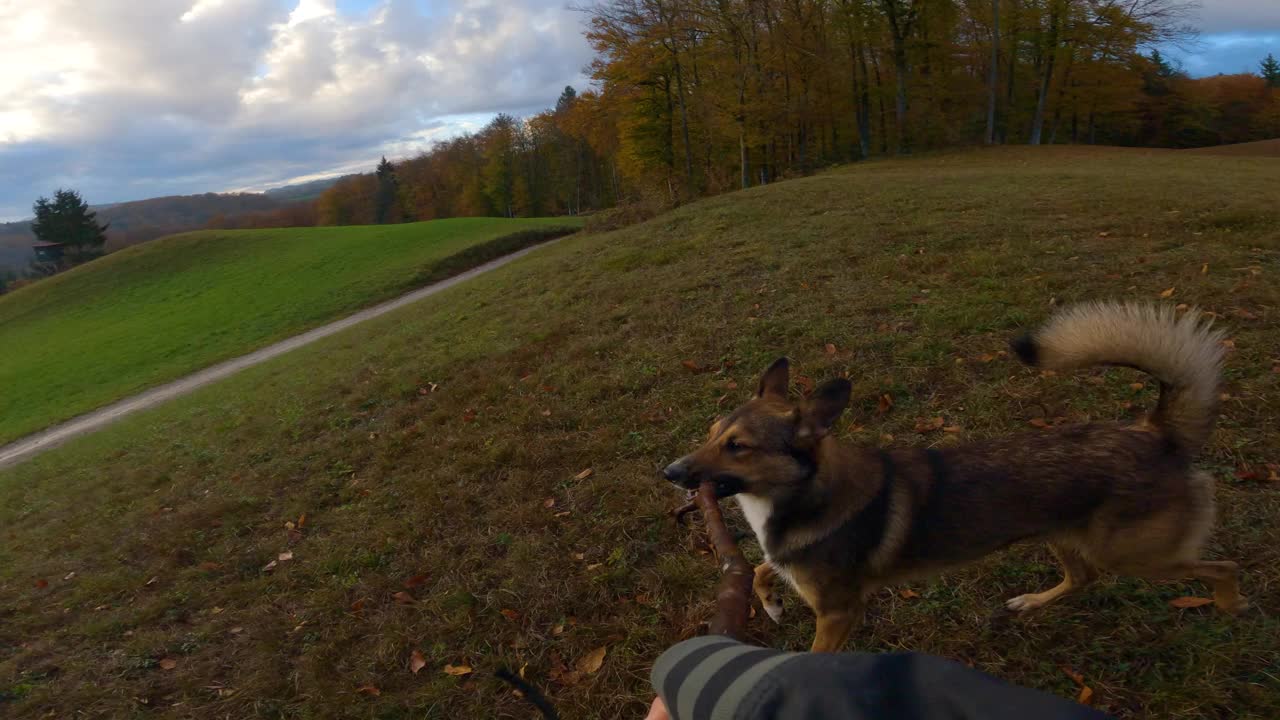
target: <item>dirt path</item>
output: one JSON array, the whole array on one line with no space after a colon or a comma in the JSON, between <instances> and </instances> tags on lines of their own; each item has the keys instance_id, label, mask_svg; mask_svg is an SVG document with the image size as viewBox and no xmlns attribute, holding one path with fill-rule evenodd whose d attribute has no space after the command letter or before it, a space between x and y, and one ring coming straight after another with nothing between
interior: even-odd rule
<instances>
[{"instance_id":1,"label":"dirt path","mask_svg":"<svg viewBox=\"0 0 1280 720\"><path fill-rule=\"evenodd\" d=\"M195 373L125 399L0 447L0 469L14 465L76 437L95 431L127 415L150 408L230 376L246 368L260 364L283 354L410 304L513 261L531 252L557 242L552 240L495 259L453 277L411 292L400 297L362 310L354 314L260 349L249 354L220 363Z\"/></svg>"}]
</instances>

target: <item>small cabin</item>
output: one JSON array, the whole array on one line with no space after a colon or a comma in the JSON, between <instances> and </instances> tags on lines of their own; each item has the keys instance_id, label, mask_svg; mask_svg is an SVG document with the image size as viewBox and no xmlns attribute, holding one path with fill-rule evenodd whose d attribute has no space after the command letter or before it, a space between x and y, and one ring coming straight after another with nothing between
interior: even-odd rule
<instances>
[{"instance_id":1,"label":"small cabin","mask_svg":"<svg viewBox=\"0 0 1280 720\"><path fill-rule=\"evenodd\" d=\"M65 250L65 244L53 242L37 242L32 246L34 251L37 262L41 262L56 263L62 260Z\"/></svg>"}]
</instances>

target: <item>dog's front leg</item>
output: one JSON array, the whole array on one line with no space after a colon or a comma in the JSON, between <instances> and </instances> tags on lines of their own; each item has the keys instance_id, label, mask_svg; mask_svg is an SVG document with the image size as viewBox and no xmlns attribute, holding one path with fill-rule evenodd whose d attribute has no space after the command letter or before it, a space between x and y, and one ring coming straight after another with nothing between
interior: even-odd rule
<instances>
[{"instance_id":1,"label":"dog's front leg","mask_svg":"<svg viewBox=\"0 0 1280 720\"><path fill-rule=\"evenodd\" d=\"M780 623L783 612L783 607L777 592L775 580L777 574L776 570L767 560L754 568L753 591L759 599L764 610L775 623Z\"/></svg>"},{"instance_id":2,"label":"dog's front leg","mask_svg":"<svg viewBox=\"0 0 1280 720\"><path fill-rule=\"evenodd\" d=\"M855 606L839 611L817 612L817 626L815 638L811 648L811 652L823 652L830 653L839 652L844 646L854 627L863 621L865 607L859 602Z\"/></svg>"}]
</instances>

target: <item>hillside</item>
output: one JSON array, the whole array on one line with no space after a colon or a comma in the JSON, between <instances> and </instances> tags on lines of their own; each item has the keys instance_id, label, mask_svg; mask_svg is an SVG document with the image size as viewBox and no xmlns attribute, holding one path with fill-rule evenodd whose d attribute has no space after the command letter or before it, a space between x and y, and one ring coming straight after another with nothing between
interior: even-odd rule
<instances>
[{"instance_id":1,"label":"hillside","mask_svg":"<svg viewBox=\"0 0 1280 720\"><path fill-rule=\"evenodd\" d=\"M211 219L220 216L230 216L277 209L285 202L264 194L248 193L221 194L206 193L199 195L162 197L93 207L99 222L108 224L108 251L114 251L168 234L203 228ZM0 270L23 271L32 259L31 245L35 240L30 220L0 224Z\"/></svg>"},{"instance_id":2,"label":"hillside","mask_svg":"<svg viewBox=\"0 0 1280 720\"><path fill-rule=\"evenodd\" d=\"M1280 139L1214 146L1186 151L1205 155L1251 157L1280 157Z\"/></svg>"},{"instance_id":3,"label":"hillside","mask_svg":"<svg viewBox=\"0 0 1280 720\"><path fill-rule=\"evenodd\" d=\"M748 396L762 367L788 353L803 378L850 374L856 402L837 430L849 442L924 445L1038 430L1030 422L1129 417L1154 403L1155 382L1124 368L1076 375L1037 375L1002 354L1006 339L1066 302L1105 296L1198 304L1218 314L1232 341L1223 418L1201 464L1218 479L1221 525L1210 552L1241 562L1244 591L1263 612L1235 620L1207 608L1174 609L1171 599L1209 594L1201 584L1108 580L1036 615L1012 619L998 612L1006 598L1058 582L1056 566L1042 547L1018 547L943 579L878 593L851 649L937 653L1015 682L1073 698L1080 692L1063 668L1082 674L1098 707L1118 717L1273 718L1280 715L1274 651L1280 641L1280 484L1266 480L1280 461L1280 342L1275 331L1280 300L1280 177L1270 160L1207 157L1177 152L1018 148L859 164L817 176L717 197L608 235L579 235L413 306L70 444L0 475L0 693L8 716L310 717L534 717L534 711L491 673L518 668L569 718L643 717L651 696L646 675L655 656L708 618L717 572L697 533L675 527L666 512L681 500L657 470L703 437L713 416ZM753 619L755 640L776 647L807 647L812 617L789 592L784 626ZM607 653L598 673L575 673L576 662L603 646ZM957 432L916 431L918 421L935 416ZM415 649L427 663L416 675L408 667ZM471 675L448 675L445 665L473 667Z\"/></svg>"},{"instance_id":4,"label":"hillside","mask_svg":"<svg viewBox=\"0 0 1280 720\"><path fill-rule=\"evenodd\" d=\"M546 235L512 235L577 225L576 219L513 220L476 218L387 226L193 232L121 251L0 298L0 346L17 349L0 356L0 444L146 388L243 353L476 264Z\"/></svg>"}]
</instances>

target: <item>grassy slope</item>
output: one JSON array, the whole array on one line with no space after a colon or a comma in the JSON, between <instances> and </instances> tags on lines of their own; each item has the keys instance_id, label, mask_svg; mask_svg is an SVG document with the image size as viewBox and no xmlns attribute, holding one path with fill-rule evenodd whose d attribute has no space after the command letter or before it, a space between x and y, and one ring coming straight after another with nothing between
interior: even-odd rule
<instances>
[{"instance_id":1,"label":"grassy slope","mask_svg":"<svg viewBox=\"0 0 1280 720\"><path fill-rule=\"evenodd\" d=\"M855 382L855 405L839 432L851 441L926 444L1026 431L1036 417L1120 418L1153 401L1152 385L1135 392L1132 371L1043 378L995 354L1014 330L1042 319L1057 302L1109 296L1156 299L1163 290L1221 313L1235 342L1224 418L1203 462L1219 479L1223 522L1210 552L1242 562L1244 590L1269 614L1280 608L1280 486L1233 477L1240 463L1280 462L1280 338L1276 337L1280 178L1268 162L1162 152L1011 150L870 164L705 201L616 234L576 237L403 311L297 352L0 475L0 692L18 698L5 710L15 717L86 715L193 717L532 717L531 710L488 672L523 665L567 717L642 717L648 665L670 643L695 633L709 611L716 571L691 532L674 528L665 513L680 500L655 471L701 438L717 410L744 398L764 364L784 352L812 379L849 371ZM1235 620L1207 608L1175 610L1170 598L1208 593L1201 585L1112 580L1036 615L1010 620L996 612L1006 597L1055 584L1058 572L1042 547L1020 547L944 579L913 585L920 598L882 593L850 646L875 651L910 649L941 654L1026 685L1074 697L1064 664L1083 674L1101 706L1122 717L1275 717L1280 713L1279 622L1264 615ZM761 643L799 649L811 639L812 617L789 595L786 625L752 624ZM553 672L605 644L610 651L600 672L569 684ZM941 415L959 434L916 434L916 419ZM685 359L732 369L696 375L681 367ZM391 597L420 574L412 606ZM445 663L473 665L471 679L444 675ZM892 412L876 415L876 397L887 392L896 399ZM429 662L418 676L406 669L414 648ZM268 574L261 568L286 549L294 555ZM366 683L381 688L378 698L355 692ZM285 528L306 513L300 534Z\"/></svg>"},{"instance_id":2,"label":"grassy slope","mask_svg":"<svg viewBox=\"0 0 1280 720\"><path fill-rule=\"evenodd\" d=\"M1280 139L1269 140L1208 147L1184 151L1206 155L1253 157L1280 157Z\"/></svg>"},{"instance_id":3,"label":"grassy slope","mask_svg":"<svg viewBox=\"0 0 1280 720\"><path fill-rule=\"evenodd\" d=\"M514 220L475 218L390 226L194 232L130 249L0 298L0 347L15 349L0 355L0 444L140 390L286 337L420 284L443 260L463 250L523 229L577 224L573 219Z\"/></svg>"}]
</instances>

